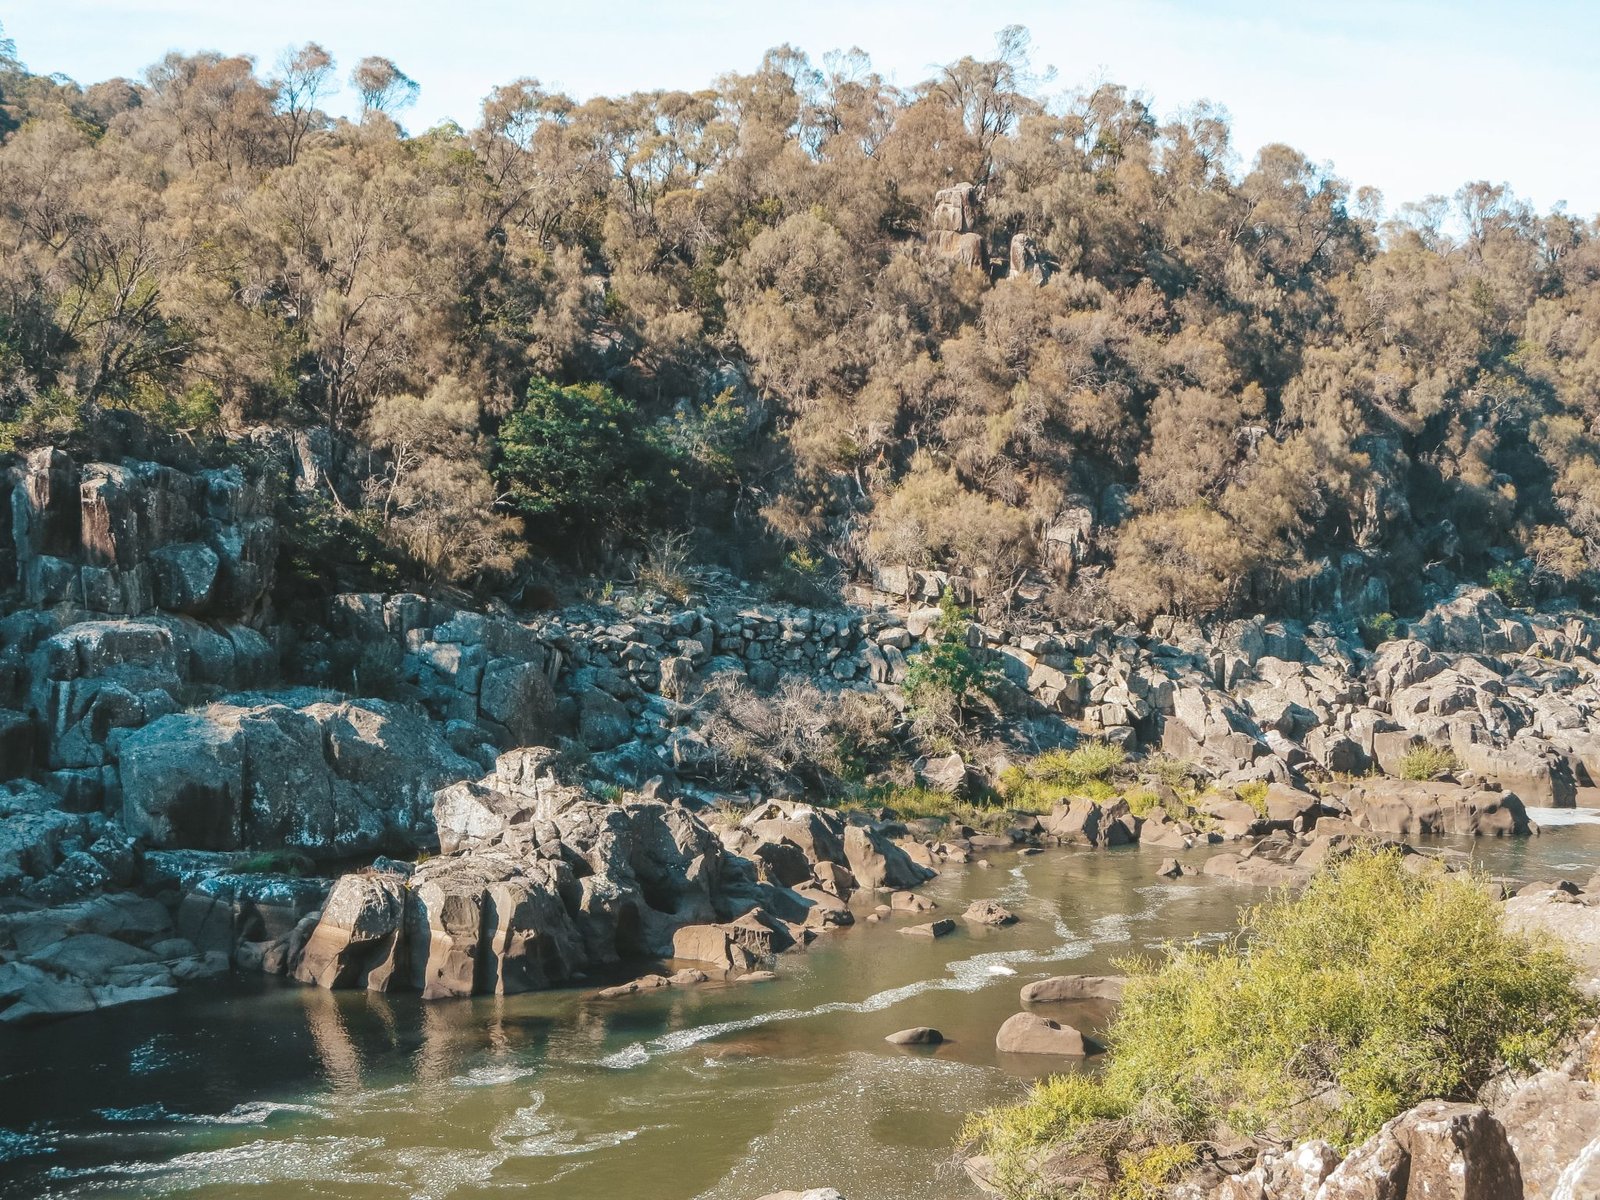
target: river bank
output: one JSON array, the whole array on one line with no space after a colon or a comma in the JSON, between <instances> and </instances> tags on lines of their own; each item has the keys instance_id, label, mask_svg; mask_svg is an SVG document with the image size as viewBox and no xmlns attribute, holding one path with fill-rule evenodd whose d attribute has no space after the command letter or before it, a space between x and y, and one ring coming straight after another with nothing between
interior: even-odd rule
<instances>
[{"instance_id":1,"label":"river bank","mask_svg":"<svg viewBox=\"0 0 1600 1200\"><path fill-rule=\"evenodd\" d=\"M649 1194L667 1200L744 1200L786 1187L832 1185L854 1200L920 1200L978 1194L950 1165L953 1139L966 1112L1020 1096L1030 1080L1064 1064L996 1052L994 1030L1020 1007L1017 991L1030 980L1063 973L1112 971L1116 959L1178 939L1223 935L1259 890L1203 876L1167 881L1153 877L1164 850L1130 847L992 855L993 867L950 867L921 891L952 915L976 899L998 899L1022 918L1004 930L967 926L939 940L901 936L916 914L834 930L804 952L783 956L774 983L667 989L615 1001L595 1000L593 987L428 1003L411 994L344 993L242 980L127 1009L75 1018L70 1039L0 1032L0 1193L9 1196L188 1196L212 1199L280 1191L327 1198L489 1196L508 1188L578 1200ZM1493 873L1534 879L1591 875L1600 868L1600 825L1572 810L1533 839L1422 839L1427 848L1468 851ZM912 1025L936 1025L950 1040L936 1048L894 1048L882 1037ZM1089 1002L1051 1010L1092 1032L1108 1013Z\"/></svg>"}]
</instances>

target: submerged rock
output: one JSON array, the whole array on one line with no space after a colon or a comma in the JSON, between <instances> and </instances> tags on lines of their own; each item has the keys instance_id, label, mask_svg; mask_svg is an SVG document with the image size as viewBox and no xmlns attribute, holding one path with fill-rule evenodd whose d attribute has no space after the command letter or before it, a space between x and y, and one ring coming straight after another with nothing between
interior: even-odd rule
<instances>
[{"instance_id":1,"label":"submerged rock","mask_svg":"<svg viewBox=\"0 0 1600 1200\"><path fill-rule=\"evenodd\" d=\"M931 1027L915 1027L891 1033L884 1040L890 1044L901 1045L934 1045L941 1044L946 1040L940 1031Z\"/></svg>"},{"instance_id":2,"label":"submerged rock","mask_svg":"<svg viewBox=\"0 0 1600 1200\"><path fill-rule=\"evenodd\" d=\"M1056 977L1030 982L1021 989L1021 1000L1025 1003L1042 1003L1085 1000L1121 1000L1126 982L1126 976L1071 975Z\"/></svg>"}]
</instances>

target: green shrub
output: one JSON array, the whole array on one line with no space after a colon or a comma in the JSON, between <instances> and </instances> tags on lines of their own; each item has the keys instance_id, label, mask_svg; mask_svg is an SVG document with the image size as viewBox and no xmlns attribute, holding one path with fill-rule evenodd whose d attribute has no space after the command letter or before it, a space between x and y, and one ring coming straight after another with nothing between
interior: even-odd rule
<instances>
[{"instance_id":1,"label":"green shrub","mask_svg":"<svg viewBox=\"0 0 1600 1200\"><path fill-rule=\"evenodd\" d=\"M1459 770L1461 765L1459 760L1452 750L1427 744L1418 744L1407 751L1400 761L1400 774L1403 779L1415 781L1428 781Z\"/></svg>"},{"instance_id":2,"label":"green shrub","mask_svg":"<svg viewBox=\"0 0 1600 1200\"><path fill-rule=\"evenodd\" d=\"M1127 803L1132 814L1141 818L1147 817L1154 809L1162 805L1162 798L1155 792L1145 789L1138 789L1127 793L1124 798Z\"/></svg>"},{"instance_id":3,"label":"green shrub","mask_svg":"<svg viewBox=\"0 0 1600 1200\"><path fill-rule=\"evenodd\" d=\"M1020 814L1014 809L994 802L993 795L967 799L922 786L879 785L857 793L861 802L870 807L880 806L891 811L901 820L936 818L951 824L962 824L997 833L1002 832L1014 823Z\"/></svg>"},{"instance_id":4,"label":"green shrub","mask_svg":"<svg viewBox=\"0 0 1600 1200\"><path fill-rule=\"evenodd\" d=\"M1119 794L1111 780L1127 759L1126 749L1113 743L1096 741L1085 743L1072 751L1058 750L1047 751L1021 767L1013 767L1003 774L999 782L999 790L1008 802L1020 807L1046 808L1070 796L1083 796L1098 801L1107 800Z\"/></svg>"},{"instance_id":5,"label":"green shrub","mask_svg":"<svg viewBox=\"0 0 1600 1200\"><path fill-rule=\"evenodd\" d=\"M72 392L55 387L29 397L15 409L8 419L0 419L0 453L8 453L60 441L82 430L84 423L84 407L81 398Z\"/></svg>"},{"instance_id":6,"label":"green shrub","mask_svg":"<svg viewBox=\"0 0 1600 1200\"><path fill-rule=\"evenodd\" d=\"M868 801L893 810L896 815L906 820L933 817L950 820L973 807L966 801L952 794L924 786L890 786L868 791Z\"/></svg>"},{"instance_id":7,"label":"green shrub","mask_svg":"<svg viewBox=\"0 0 1600 1200\"><path fill-rule=\"evenodd\" d=\"M533 378L524 401L503 423L497 441L509 507L528 519L530 532L546 542L576 548L581 555L594 539L634 540L674 509L675 483L670 452L653 438L631 402L600 383L559 386L544 377Z\"/></svg>"},{"instance_id":8,"label":"green shrub","mask_svg":"<svg viewBox=\"0 0 1600 1200\"><path fill-rule=\"evenodd\" d=\"M1525 607L1532 603L1532 573L1528 565L1519 563L1491 568L1486 575L1486 583L1509 607Z\"/></svg>"},{"instance_id":9,"label":"green shrub","mask_svg":"<svg viewBox=\"0 0 1600 1200\"><path fill-rule=\"evenodd\" d=\"M1370 617L1360 623L1360 634L1367 649L1374 650L1384 643L1394 639L1398 633L1398 621L1392 612L1383 612Z\"/></svg>"},{"instance_id":10,"label":"green shrub","mask_svg":"<svg viewBox=\"0 0 1600 1200\"><path fill-rule=\"evenodd\" d=\"M299 852L287 850L271 850L257 853L234 865L234 873L255 874L282 874L294 877L302 877L315 873L315 862L308 856Z\"/></svg>"},{"instance_id":11,"label":"green shrub","mask_svg":"<svg viewBox=\"0 0 1600 1200\"><path fill-rule=\"evenodd\" d=\"M1263 818L1267 816L1267 797L1269 786L1266 782L1259 781L1240 785L1233 790L1238 800L1250 806L1257 814Z\"/></svg>"},{"instance_id":12,"label":"green shrub","mask_svg":"<svg viewBox=\"0 0 1600 1200\"><path fill-rule=\"evenodd\" d=\"M221 397L215 386L208 382L197 383L182 391L177 391L146 378L137 381L131 386L123 406L141 415L151 428L165 432L189 435L215 433L221 425Z\"/></svg>"},{"instance_id":13,"label":"green shrub","mask_svg":"<svg viewBox=\"0 0 1600 1200\"><path fill-rule=\"evenodd\" d=\"M1142 766L1142 771L1174 790L1192 789L1196 778L1196 769L1192 764L1163 752L1148 754Z\"/></svg>"},{"instance_id":14,"label":"green shrub","mask_svg":"<svg viewBox=\"0 0 1600 1200\"><path fill-rule=\"evenodd\" d=\"M369 509L349 509L320 491L291 497L281 484L278 491L282 498L276 507L281 533L278 555L277 589L281 600L287 601L339 591L390 591L397 585L401 574L388 546L383 541L380 514Z\"/></svg>"},{"instance_id":15,"label":"green shrub","mask_svg":"<svg viewBox=\"0 0 1600 1200\"><path fill-rule=\"evenodd\" d=\"M1325 1138L1341 1148L1362 1141L1390 1118L1424 1098L1468 1099L1500 1069L1530 1070L1556 1053L1591 1007L1576 990L1573 964L1548 942L1507 931L1479 876L1408 872L1395 851L1370 849L1334 862L1294 897L1281 896L1241 914L1239 936L1219 950L1178 945L1164 963L1133 961L1123 1003L1106 1034L1110 1058L1099 1076L1072 1075L1044 1081L1022 1103L981 1113L967 1122L966 1141L995 1160L996 1179L1007 1197L1035 1195L1032 1161L1054 1149L1089 1154L1102 1161L1114 1185L1151 1186L1152 1171L1176 1174L1186 1163L1184 1148L1215 1137Z\"/></svg>"},{"instance_id":16,"label":"green shrub","mask_svg":"<svg viewBox=\"0 0 1600 1200\"><path fill-rule=\"evenodd\" d=\"M904 691L913 711L925 724L934 729L959 727L975 703L986 697L997 681L993 669L981 659L967 643L970 616L947 589L940 601L941 615L929 631L922 647L910 655L904 686Z\"/></svg>"}]
</instances>

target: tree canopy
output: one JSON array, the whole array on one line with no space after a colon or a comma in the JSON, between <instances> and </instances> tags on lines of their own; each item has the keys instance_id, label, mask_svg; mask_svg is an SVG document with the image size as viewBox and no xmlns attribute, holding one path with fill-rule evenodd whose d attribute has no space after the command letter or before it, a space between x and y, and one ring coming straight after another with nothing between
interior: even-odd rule
<instances>
[{"instance_id":1,"label":"tree canopy","mask_svg":"<svg viewBox=\"0 0 1600 1200\"><path fill-rule=\"evenodd\" d=\"M245 56L170 54L139 77L83 85L23 68L7 42L0 53L0 437L14 447L56 436L105 409L132 408L189 434L263 425L326 427L342 450L332 487L376 505L389 542L432 575L479 579L510 569L525 543L558 555L602 524L614 552L660 528L694 530L702 551L748 567L803 552L862 575L902 565L950 569L1007 603L1029 579L1080 611L1129 616L1285 605L1349 560L1386 585L1398 609L1428 586L1522 562L1539 589L1587 589L1600 560L1600 234L1593 220L1533 210L1504 185L1477 182L1394 210L1282 144L1240 162L1224 111L1203 103L1163 120L1147 98L1111 83L1054 96L1029 66L1026 32L1008 28L988 55L962 57L913 87L891 87L859 49L813 61L787 45L698 92L651 90L579 101L525 77L492 90L475 125L408 132L395 122L417 87L395 62L368 56L347 74L361 119L333 119L322 108L347 76L315 42L263 70ZM671 503L640 503L662 469L683 488Z\"/></svg>"}]
</instances>

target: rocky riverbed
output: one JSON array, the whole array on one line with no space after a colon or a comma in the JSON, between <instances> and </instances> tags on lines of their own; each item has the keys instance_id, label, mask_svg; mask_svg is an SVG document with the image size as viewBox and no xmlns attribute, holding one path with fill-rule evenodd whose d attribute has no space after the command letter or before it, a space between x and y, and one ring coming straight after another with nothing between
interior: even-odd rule
<instances>
[{"instance_id":1,"label":"rocky riverbed","mask_svg":"<svg viewBox=\"0 0 1600 1200\"><path fill-rule=\"evenodd\" d=\"M1071 1066L1070 1060L1000 1052L995 1033L1024 1009L1094 1033L1111 1013L1107 1000L1023 1003L1022 988L1057 975L1113 975L1117 958L1179 938L1220 936L1258 889L1199 876L1159 880L1154 870L1169 853L1198 867L1208 852L1129 847L995 853L989 866L953 865L918 891L938 909L857 921L780 960L775 981L660 988L613 1000L596 997L604 975L586 986L431 1003L408 991L324 990L242 975L156 1003L91 1014L43 1031L4 1031L0 1118L7 1161L0 1165L0 1193L21 1196L156 1195L229 1196L245 1185L342 1197L481 1195L512 1187L578 1200L639 1194L639 1180L666 1200L747 1200L789 1187L836 1186L844 1196L901 1200L978 1195L950 1166L953 1138L966 1111L1018 1097L1033 1076ZM1600 824L1578 823L1519 841L1427 838L1427 849L1482 853L1497 874L1515 867L1524 878L1589 875L1600 868ZM907 938L900 929L966 910L974 900L998 900L1020 919L1000 928L960 921L948 938ZM940 1029L941 1045L896 1047L882 1039L916 1025Z\"/></svg>"},{"instance_id":2,"label":"rocky riverbed","mask_svg":"<svg viewBox=\"0 0 1600 1200\"><path fill-rule=\"evenodd\" d=\"M975 752L919 758L914 778L934 792L981 795L1028 755L1089 739L1185 761L1203 786L1182 793L1146 774L1138 800L1075 798L983 828L815 803L799 755L750 754L739 739L789 737L856 697L901 713L907 662L943 631L932 599L966 581L907 570L827 611L757 602L732 582L694 605L643 595L540 613L458 607L413 594L341 595L291 621L273 608L277 539L269 492L308 468L293 445L268 444L250 465L187 472L146 462L82 463L42 449L13 466L0 553L0 859L0 1027L67 1019L101 1029L131 1072L166 1053L122 1046L109 1029L162 1029L168 1013L286 1011L337 1059L363 1056L305 1013L343 1014L362 992L374 1011L462 1032L492 1004L526 1012L534 1030L576 1020L596 1079L741 1031L898 1006L926 993L986 994L1005 968L1091 956L1158 911L1161 936L1200 936L1229 927L1238 887L1292 885L1355 838L1451 839L1502 866L1503 886L1559 876L1590 892L1587 851L1555 870L1543 847L1585 844L1581 821L1559 838L1536 837L1541 823L1588 811L1600 759L1590 728L1600 704L1600 622L1581 613L1516 613L1482 589L1450 595L1369 651L1340 589L1371 601L1357 562L1336 564L1328 619L1087 629L964 620L956 635L991 671L998 720ZM953 1014L909 1011L870 1040L926 1024L944 1034L932 1063L1001 1066L973 1054L1018 1007L965 1025ZM66 1126L14 1113L6 1153L17 1161L81 1150L82 1112L63 1099ZM1418 745L1450 764L1428 783L1396 779ZM1039 863L1108 864L1113 890L1089 899L1068 878L1102 868ZM1018 1045L1093 1034L1094 1012L1080 1031L1018 1026ZM824 962L829 987L767 1004ZM1002 957L972 967L957 948L988 938ZM1013 927L993 908L951 904L954 898L1034 909ZM240 1099L196 1123L229 1128ZM878 959L903 966L863 993ZM69 1043L54 1031L13 1047ZM411 1004L462 1005L437 1018ZM522 1117L543 1138L538 1105ZM183 1113L179 1095L148 1101Z\"/></svg>"}]
</instances>

